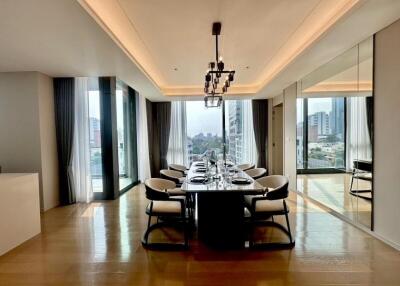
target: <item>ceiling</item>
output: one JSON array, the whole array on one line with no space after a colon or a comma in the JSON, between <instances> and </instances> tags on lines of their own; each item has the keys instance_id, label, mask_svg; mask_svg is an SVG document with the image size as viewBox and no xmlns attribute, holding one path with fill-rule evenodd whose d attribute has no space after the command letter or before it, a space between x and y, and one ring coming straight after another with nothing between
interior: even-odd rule
<instances>
[{"instance_id":1,"label":"ceiling","mask_svg":"<svg viewBox=\"0 0 400 286\"><path fill-rule=\"evenodd\" d=\"M76 1L68 0L36 0L32 1L20 0L0 0L0 72L38 71L53 77L66 76L117 76L150 99L157 100L162 99L162 94L158 88L127 56L120 48L86 12Z\"/></svg>"},{"instance_id":2,"label":"ceiling","mask_svg":"<svg viewBox=\"0 0 400 286\"><path fill-rule=\"evenodd\" d=\"M216 21L222 22L222 32L220 50L228 69L236 70L235 84L229 89L235 94L255 94L291 62L299 53L310 45L344 15L357 7L359 0L253 0L249 6L249 0L206 0L198 1L176 0L165 1L155 0L111 0L107 1L87 0L79 0L82 5L120 45L155 83L165 95L201 95L205 71L208 64L215 56L215 41L211 34L212 23Z\"/></svg>"},{"instance_id":3,"label":"ceiling","mask_svg":"<svg viewBox=\"0 0 400 286\"><path fill-rule=\"evenodd\" d=\"M285 88L343 52L400 18L400 0L251 0L104 0L37 0L33 1L17 0L0 0L0 72L21 71L38 71L53 76L117 76L149 99L158 101L200 98L207 64L214 56L214 40L211 35L211 26L214 21L222 21L221 51L228 68L234 68L237 72L230 97L269 97L279 94Z\"/></svg>"}]
</instances>

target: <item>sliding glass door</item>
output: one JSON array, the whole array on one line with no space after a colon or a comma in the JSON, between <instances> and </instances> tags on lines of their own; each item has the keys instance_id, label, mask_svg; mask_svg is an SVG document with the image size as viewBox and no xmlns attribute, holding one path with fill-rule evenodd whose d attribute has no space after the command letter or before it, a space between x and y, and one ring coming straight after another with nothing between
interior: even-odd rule
<instances>
[{"instance_id":1,"label":"sliding glass door","mask_svg":"<svg viewBox=\"0 0 400 286\"><path fill-rule=\"evenodd\" d=\"M137 167L136 131L136 118L135 97L134 93L129 93L128 88L123 82L117 80L116 97L117 130L118 142L118 160L119 182L119 187L120 191L123 191L130 187L133 183L137 183L138 172Z\"/></svg>"}]
</instances>

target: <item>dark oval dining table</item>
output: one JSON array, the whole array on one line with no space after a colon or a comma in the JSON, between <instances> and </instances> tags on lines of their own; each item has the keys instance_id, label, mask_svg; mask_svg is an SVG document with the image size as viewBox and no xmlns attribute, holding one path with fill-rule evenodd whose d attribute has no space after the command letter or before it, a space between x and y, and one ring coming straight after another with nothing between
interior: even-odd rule
<instances>
[{"instance_id":1,"label":"dark oval dining table","mask_svg":"<svg viewBox=\"0 0 400 286\"><path fill-rule=\"evenodd\" d=\"M265 193L265 188L242 171L238 170L234 173L233 178L244 178L248 180L248 184L235 184L226 179L220 174L216 174L213 180L204 183L191 181L194 177L205 176L204 172L198 172L199 166L192 164L182 185L182 190L190 194L196 194L197 202L196 206L197 210L197 224L198 238L203 242L211 247L224 249L241 248L245 247L246 235L245 221L244 200L244 195L257 195Z\"/></svg>"}]
</instances>

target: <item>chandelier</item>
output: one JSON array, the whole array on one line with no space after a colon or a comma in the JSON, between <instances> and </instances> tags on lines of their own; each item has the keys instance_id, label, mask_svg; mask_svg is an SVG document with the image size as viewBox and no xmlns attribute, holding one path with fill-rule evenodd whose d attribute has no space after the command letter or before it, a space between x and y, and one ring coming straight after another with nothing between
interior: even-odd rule
<instances>
[{"instance_id":1,"label":"chandelier","mask_svg":"<svg viewBox=\"0 0 400 286\"><path fill-rule=\"evenodd\" d=\"M222 61L222 57L219 56L218 45L218 37L221 31L221 22L214 22L212 28L212 35L215 35L216 45L216 53L215 62L210 62L208 68L207 72L205 76L205 80L204 91L205 95L204 99L205 103L205 107L219 107L223 101L222 96L227 92L230 85L234 78L235 70L224 70L225 66L224 62ZM226 78L222 79L223 75Z\"/></svg>"}]
</instances>

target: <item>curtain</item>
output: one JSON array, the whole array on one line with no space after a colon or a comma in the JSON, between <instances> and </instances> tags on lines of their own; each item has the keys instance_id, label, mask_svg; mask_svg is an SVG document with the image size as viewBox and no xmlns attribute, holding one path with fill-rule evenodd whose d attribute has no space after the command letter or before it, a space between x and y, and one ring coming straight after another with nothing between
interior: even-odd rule
<instances>
[{"instance_id":1,"label":"curtain","mask_svg":"<svg viewBox=\"0 0 400 286\"><path fill-rule=\"evenodd\" d=\"M243 100L243 122L242 120L243 128L243 159L241 163L251 163L256 164L258 160L257 153L253 123L253 117L252 104L251 100Z\"/></svg>"},{"instance_id":2,"label":"curtain","mask_svg":"<svg viewBox=\"0 0 400 286\"><path fill-rule=\"evenodd\" d=\"M266 156L267 148L268 122L268 100L252 100L253 118L254 137L257 150L257 167L267 168Z\"/></svg>"},{"instance_id":3,"label":"curtain","mask_svg":"<svg viewBox=\"0 0 400 286\"><path fill-rule=\"evenodd\" d=\"M75 78L75 118L74 123L75 133L73 145L73 161L72 165L73 167L74 183L77 202L82 202L87 203L93 200L93 194L91 180L90 160L89 118L88 78Z\"/></svg>"},{"instance_id":4,"label":"curtain","mask_svg":"<svg viewBox=\"0 0 400 286\"><path fill-rule=\"evenodd\" d=\"M350 97L345 100L347 100L347 115L346 138L346 143L347 147L346 152L346 166L349 171L352 168L354 159L363 160L372 160L372 151L368 129L367 111L366 104L366 97Z\"/></svg>"},{"instance_id":5,"label":"curtain","mask_svg":"<svg viewBox=\"0 0 400 286\"><path fill-rule=\"evenodd\" d=\"M55 78L54 81L55 118L56 122L57 148L58 153L59 175L59 179L60 205L66 205L71 204L76 202L72 169L72 151L74 136L75 99L74 78Z\"/></svg>"},{"instance_id":6,"label":"curtain","mask_svg":"<svg viewBox=\"0 0 400 286\"><path fill-rule=\"evenodd\" d=\"M159 173L161 169L165 169L168 167L167 158L169 139L171 116L171 102L152 102L148 100L146 102L146 107L148 124L149 152L150 163L151 177L159 177Z\"/></svg>"},{"instance_id":7,"label":"curtain","mask_svg":"<svg viewBox=\"0 0 400 286\"><path fill-rule=\"evenodd\" d=\"M148 121L146 103L146 98L140 95L136 98L138 99L137 110L138 132L139 134L137 139L138 141L138 160L139 180L142 182L151 177L150 166L150 162L149 153L150 155L149 146Z\"/></svg>"},{"instance_id":8,"label":"curtain","mask_svg":"<svg viewBox=\"0 0 400 286\"><path fill-rule=\"evenodd\" d=\"M167 156L167 160L168 164L172 163L187 166L188 162L187 157L188 157L187 150L187 133L186 110L186 101L173 101L171 107L171 117L170 132L168 148Z\"/></svg>"},{"instance_id":9,"label":"curtain","mask_svg":"<svg viewBox=\"0 0 400 286\"><path fill-rule=\"evenodd\" d=\"M171 116L171 102L156 102L157 110L157 123L159 134L159 142L160 150L159 148L160 156L160 169L168 169L167 157L169 141Z\"/></svg>"},{"instance_id":10,"label":"curtain","mask_svg":"<svg viewBox=\"0 0 400 286\"><path fill-rule=\"evenodd\" d=\"M148 144L149 156L150 172L150 176L153 177L158 176L156 170L155 162L159 161L158 153L153 151L158 149L158 139L156 130L153 128L157 125L154 121L153 110L153 104L150 100L146 99L145 101L146 105L145 104L147 122Z\"/></svg>"}]
</instances>

